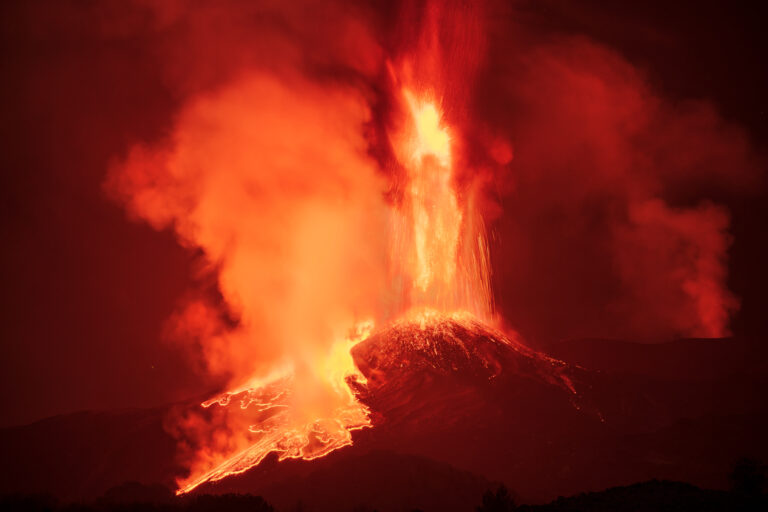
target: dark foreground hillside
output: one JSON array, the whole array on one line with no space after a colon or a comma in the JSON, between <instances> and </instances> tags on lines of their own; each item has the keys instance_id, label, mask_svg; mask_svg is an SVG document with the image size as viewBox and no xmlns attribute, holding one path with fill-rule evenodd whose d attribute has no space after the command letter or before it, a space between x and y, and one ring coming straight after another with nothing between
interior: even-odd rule
<instances>
[{"instance_id":1,"label":"dark foreground hillside","mask_svg":"<svg viewBox=\"0 0 768 512\"><path fill-rule=\"evenodd\" d=\"M768 362L752 356L744 340L684 340L656 345L597 340L575 341L553 347L550 352L565 362L559 366L499 342L492 334L478 336L457 327L439 332L440 349L420 350L407 329L372 338L355 350L359 366L368 374L368 384L360 393L373 413L374 428L353 432L354 444L315 460L279 460L275 453L247 472L198 487L198 494L247 494L261 496L281 512L295 509L300 502L317 512L349 510L362 503L370 510L462 511L475 509L484 491L502 483L512 490L519 503L551 503L555 498L656 480L688 482L702 489L729 490L729 468L742 457L768 462L768 415L764 390L768 388ZM166 430L170 407L147 410L78 413L51 418L28 425L0 429L0 494L49 494L64 502L91 502L122 483L133 481L175 489L175 479L186 474L178 458L177 440ZM575 393L562 383L565 375L574 384ZM464 350L467 340L476 350ZM197 402L177 407L199 407Z\"/></svg>"},{"instance_id":2,"label":"dark foreground hillside","mask_svg":"<svg viewBox=\"0 0 768 512\"><path fill-rule=\"evenodd\" d=\"M576 496L560 498L546 505L530 506L521 506L514 509L523 512L600 512L629 511L638 512L687 511L741 511L766 510L768 506L765 496L751 496L733 492L700 489L690 484L666 481L649 481L628 486L612 488L601 492L584 493Z\"/></svg>"},{"instance_id":3,"label":"dark foreground hillside","mask_svg":"<svg viewBox=\"0 0 768 512\"><path fill-rule=\"evenodd\" d=\"M486 491L483 496L479 496L477 506L473 509L468 507L467 512L613 512L631 511L635 512L696 511L700 512L729 511L759 511L768 510L768 497L765 493L707 490L685 483L653 480L628 486L611 488L600 492L585 493L570 497L562 497L550 503L541 505L516 505L515 500L504 487ZM177 498L168 490L160 486L145 486L129 483L109 491L106 495L92 503L59 503L54 498L45 495L9 496L0 499L0 510L7 512L310 512L314 509L311 503L300 503L288 510L278 510L259 496L237 494L215 495L201 495ZM379 512L360 504L347 512ZM419 508L397 508L390 512L420 512Z\"/></svg>"}]
</instances>

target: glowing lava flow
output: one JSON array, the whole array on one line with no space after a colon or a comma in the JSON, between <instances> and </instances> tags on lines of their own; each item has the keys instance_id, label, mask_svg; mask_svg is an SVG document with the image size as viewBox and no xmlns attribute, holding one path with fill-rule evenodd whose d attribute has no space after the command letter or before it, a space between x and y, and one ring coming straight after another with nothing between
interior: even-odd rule
<instances>
[{"instance_id":1,"label":"glowing lava flow","mask_svg":"<svg viewBox=\"0 0 768 512\"><path fill-rule=\"evenodd\" d=\"M321 457L339 448L353 444L350 432L370 426L367 408L357 400L349 385L365 385L365 379L355 367L350 352L352 346L369 336L374 326L371 322L359 323L347 339L334 345L331 352L318 368L318 372L326 377L334 409L311 407L308 402L327 400L326 391L320 384L320 395L312 395L312 387L297 382L297 374L291 371L262 383L253 383L202 403L203 408L219 407L229 415L239 415L252 422L247 428L249 445L202 474L193 474L189 479L181 481L177 494L185 493L208 481L216 481L232 475L241 473L258 464L270 453L277 453L279 460L294 458L309 460ZM298 389L303 396L297 396Z\"/></svg>"}]
</instances>

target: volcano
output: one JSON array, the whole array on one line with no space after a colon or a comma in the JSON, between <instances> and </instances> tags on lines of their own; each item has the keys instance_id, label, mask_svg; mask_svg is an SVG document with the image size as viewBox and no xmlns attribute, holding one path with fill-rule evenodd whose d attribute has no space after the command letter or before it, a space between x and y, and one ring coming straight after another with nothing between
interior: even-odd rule
<instances>
[{"instance_id":1,"label":"volcano","mask_svg":"<svg viewBox=\"0 0 768 512\"><path fill-rule=\"evenodd\" d=\"M364 384L350 382L362 402L370 409L374 428L365 434L372 446L399 450L447 462L499 481L527 482L523 485L537 494L537 482L571 479L576 468L564 461L587 457L593 446L588 437L602 427L603 418L587 394L592 385L589 372L526 347L517 339L485 324L470 315L427 314L401 321L376 333L351 349L356 365L368 381ZM558 472L542 461L557 460Z\"/></svg>"},{"instance_id":2,"label":"volcano","mask_svg":"<svg viewBox=\"0 0 768 512\"><path fill-rule=\"evenodd\" d=\"M353 444L313 460L289 459L280 461L276 452L245 472L202 484L193 493L254 493L286 511L300 502L317 510L339 510L364 505L371 509L471 510L484 491L502 482L524 501L545 501L564 495L657 478L687 481L704 487L724 488L729 465L745 454L768 455L764 433L768 426L762 391L766 387L764 363L756 359L746 372L742 362L748 343L742 340L717 341L683 340L657 345L601 340L572 341L551 349L563 362L522 346L516 339L468 316L435 316L403 320L380 330L354 346L351 351L364 379L350 379L358 398L369 410L372 427L352 432ZM0 480L0 492L51 492L63 498L91 499L129 480L174 487L174 478L184 473L174 453L176 442L165 430L169 409L63 415L26 426L2 429L1 446L8 462ZM718 439L717 452L700 450L701 445ZM197 402L172 407L195 409Z\"/></svg>"},{"instance_id":3,"label":"volcano","mask_svg":"<svg viewBox=\"0 0 768 512\"><path fill-rule=\"evenodd\" d=\"M765 231L758 215L768 208L758 191L764 183L762 95L739 94L759 66L757 41L734 9L650 6L570 5L561 1L528 2L404 0L393 2L59 2L45 10L12 0L7 13L9 126L4 211L7 279L4 330L0 494L45 493L100 509L137 499L190 510L202 495L256 494L280 511L471 511L503 484L522 507L566 496L660 479L725 490L733 466L757 472L768 458L768 362L763 333ZM711 45L713 32L731 45ZM689 48L702 48L698 66Z\"/></svg>"},{"instance_id":4,"label":"volcano","mask_svg":"<svg viewBox=\"0 0 768 512\"><path fill-rule=\"evenodd\" d=\"M298 496L324 510L364 503L382 509L395 508L392 496L407 496L398 506L418 505L425 510L467 509L472 503L465 496L482 485L504 482L525 500L542 501L569 494L656 478L687 480L710 486L722 486L727 466L746 448L741 441L756 438L765 421L759 406L761 397L745 391L759 389L749 376L735 381L722 355L720 373L692 371L695 366L708 367L713 358L694 341L657 346L626 344L627 357L643 359L644 354L659 352L668 366L689 368L690 379L670 381L656 360L640 375L627 374L619 367L590 364L590 368L560 360L524 346L514 334L507 334L467 314L424 313L407 317L370 335L350 350L362 377L351 376L346 381L369 411L372 427L354 432L352 445L313 461L291 460L280 462L273 455L247 472L201 485L196 493L257 492L283 507L294 506ZM715 456L698 450L703 435L721 439L722 452ZM340 496L330 490L348 486L356 488L350 496ZM587 360L587 355L577 350L567 360ZM440 504L435 503L434 489L440 489ZM596 342L572 345L592 347Z\"/></svg>"},{"instance_id":5,"label":"volcano","mask_svg":"<svg viewBox=\"0 0 768 512\"><path fill-rule=\"evenodd\" d=\"M489 326L468 313L443 314L429 311L410 315L376 332L353 347L351 352L359 374L347 376L347 384L369 412L372 428L354 432L352 447L311 462L288 461L272 465L268 459L248 473L201 485L199 492L229 492L257 488L268 494L275 492L268 483L285 478L292 480L310 469L301 469L306 464L312 464L313 471L323 474L333 473L348 465L350 458L370 457L370 453L402 453L437 462L497 481L515 481L535 496L548 496L552 488L574 490L584 483L577 466L590 459L595 447L589 438L602 426L602 418L596 408L579 389L590 389L590 373L526 347L516 337ZM371 477L366 485L375 488L379 479L375 463L369 470ZM322 498L313 495L314 502L324 502ZM271 467L268 476L263 467Z\"/></svg>"}]
</instances>

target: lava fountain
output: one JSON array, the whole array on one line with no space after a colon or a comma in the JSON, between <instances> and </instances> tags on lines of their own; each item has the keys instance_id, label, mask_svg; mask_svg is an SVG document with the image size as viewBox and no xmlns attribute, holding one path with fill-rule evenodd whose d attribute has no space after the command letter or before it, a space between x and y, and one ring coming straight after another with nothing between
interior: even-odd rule
<instances>
[{"instance_id":1,"label":"lava fountain","mask_svg":"<svg viewBox=\"0 0 768 512\"><path fill-rule=\"evenodd\" d=\"M492 307L487 243L482 223L476 214L459 201L455 187L453 144L453 132L445 122L438 97L432 92L417 94L404 86L401 95L409 121L402 132L391 134L395 155L405 170L405 183L402 204L396 215L393 240L393 266L406 275L405 282L410 282L408 308L425 308L448 312L466 311L486 320L490 318Z\"/></svg>"}]
</instances>

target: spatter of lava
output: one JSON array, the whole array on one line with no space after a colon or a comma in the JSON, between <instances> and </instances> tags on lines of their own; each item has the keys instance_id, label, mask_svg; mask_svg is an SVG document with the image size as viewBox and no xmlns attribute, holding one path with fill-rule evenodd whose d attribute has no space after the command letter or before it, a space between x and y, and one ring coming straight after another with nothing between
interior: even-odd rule
<instances>
[{"instance_id":1,"label":"spatter of lava","mask_svg":"<svg viewBox=\"0 0 768 512\"><path fill-rule=\"evenodd\" d=\"M355 389L358 397L365 397L386 387L391 386L401 372L413 374L425 369L434 374L447 376L454 374L482 381L490 381L507 375L539 381L545 384L562 388L572 394L577 393L567 372L568 368L565 363L529 348L520 342L514 333L506 334L490 326L468 313L445 314L431 309L412 312L391 325L373 334L353 347L351 351L356 366L364 377L364 381L350 380L349 384Z\"/></svg>"}]
</instances>

